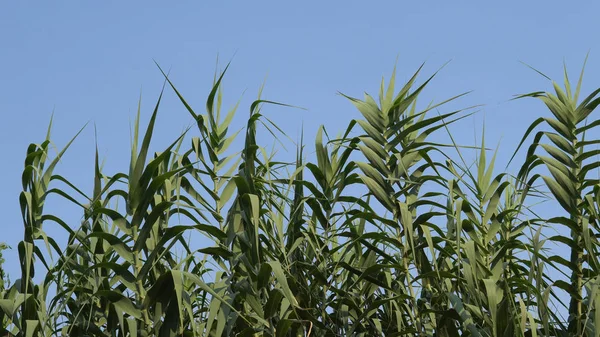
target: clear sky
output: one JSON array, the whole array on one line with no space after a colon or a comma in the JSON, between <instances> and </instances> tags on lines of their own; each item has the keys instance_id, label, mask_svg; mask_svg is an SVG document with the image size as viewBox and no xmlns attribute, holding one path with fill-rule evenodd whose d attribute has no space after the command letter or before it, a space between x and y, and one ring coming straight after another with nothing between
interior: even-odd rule
<instances>
[{"instance_id":1,"label":"clear sky","mask_svg":"<svg viewBox=\"0 0 600 337\"><path fill-rule=\"evenodd\" d=\"M297 139L303 122L309 144L318 126L323 123L333 135L344 130L348 122L359 115L337 91L360 98L365 91L376 94L382 76L389 76L397 59L399 81L405 81L422 62L427 62L423 75L428 75L451 60L424 94L426 100L441 100L466 91L475 91L451 106L456 108L485 104L477 115L453 126L456 138L465 145L473 145L485 118L487 143L501 146L499 166L503 168L530 121L547 112L537 101L508 101L514 94L551 89L550 83L524 66L520 61L530 64L558 80L562 79L563 59L570 68L572 78L576 78L586 54L590 50L584 94L600 85L600 51L598 47L600 1L584 1L236 1L1 1L0 6L0 133L0 144L2 151L0 203L3 217L0 223L0 239L14 248L6 254L8 270L14 280L18 277L17 244L22 235L18 198L24 156L28 144L42 142L51 113L55 112L53 141L61 147L87 122L96 123L100 156L105 159L107 173L127 169L130 121L134 118L138 99L142 92L144 124L162 86L162 77L153 60L172 72L170 76L192 105L202 110L210 87L218 54L221 68L228 60L233 60L225 85L225 107L230 107L243 94L240 116L246 115L248 105L266 78L265 98L305 107L307 111L276 108L264 109L293 139ZM94 129L91 123L58 166L57 172L90 190L93 167ZM159 149L171 142L192 121L171 92L167 91L153 144ZM65 210L48 208L48 212L62 214ZM235 125L243 127L243 118L238 118ZM79 221L80 212L69 221ZM49 226L45 228L51 234L57 231Z\"/></svg>"}]
</instances>

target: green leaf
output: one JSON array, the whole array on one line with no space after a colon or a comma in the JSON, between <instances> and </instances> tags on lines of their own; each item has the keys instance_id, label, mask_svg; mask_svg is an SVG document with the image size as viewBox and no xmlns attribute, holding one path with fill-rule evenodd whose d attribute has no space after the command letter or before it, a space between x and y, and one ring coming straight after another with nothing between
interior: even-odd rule
<instances>
[{"instance_id":1,"label":"green leaf","mask_svg":"<svg viewBox=\"0 0 600 337\"><path fill-rule=\"evenodd\" d=\"M470 332L471 336L478 337L482 336L477 328L474 323L472 317L468 311L464 307L462 302L458 296L452 293L448 293L447 295L453 308L457 311L461 319L463 326Z\"/></svg>"},{"instance_id":2,"label":"green leaf","mask_svg":"<svg viewBox=\"0 0 600 337\"><path fill-rule=\"evenodd\" d=\"M266 263L271 267L271 268L277 281L283 292L288 301L295 307L297 307L298 303L290 288L289 287L285 273L284 273L280 262L276 261L270 261Z\"/></svg>"}]
</instances>

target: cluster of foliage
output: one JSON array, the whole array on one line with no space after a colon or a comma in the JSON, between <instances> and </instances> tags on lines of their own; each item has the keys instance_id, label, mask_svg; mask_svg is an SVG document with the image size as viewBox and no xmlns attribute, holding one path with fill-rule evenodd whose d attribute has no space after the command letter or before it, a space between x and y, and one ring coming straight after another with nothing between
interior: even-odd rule
<instances>
[{"instance_id":1,"label":"cluster of foliage","mask_svg":"<svg viewBox=\"0 0 600 337\"><path fill-rule=\"evenodd\" d=\"M600 293L599 289L600 181L591 175L600 163L593 160L600 152L590 148L600 140L585 138L586 132L600 124L600 119L589 119L599 102L600 89L579 101L581 78L573 91L565 72L564 89L553 83L555 93L537 92L522 96L539 98L554 117L540 117L530 126L519 147L533 136L518 174L494 173L494 157L488 161L484 142L474 148L478 157L473 166L465 162L451 136L449 145L430 141L429 135L470 114L462 110L430 115L458 96L420 110L415 102L433 76L417 86L418 71L396 93L393 75L386 87L382 81L378 101L367 94L363 100L347 97L364 118L351 121L340 137L324 141L324 128L319 129L314 146L317 162L306 160L304 144L299 143L295 163L280 161L255 141L258 127L274 127L260 111L265 104L283 105L259 99L252 103L243 141L237 151L230 148L238 134L229 129L237 107L222 114L222 73L216 76L203 115L192 109L165 74L166 80L195 121L195 128L178 137L160 153L148 154L161 98L159 98L140 143L138 132L140 113L135 124L128 172L103 173L96 154L93 190L88 194L53 171L72 141L54 157L50 157L50 131L42 144L31 144L27 150L20 199L25 234L18 247L22 275L12 285L0 289L0 335L21 336L432 336L600 336ZM47 197L63 198L81 207L83 221L75 226L43 209ZM563 216L544 218L529 211L526 200L551 199L563 208ZM44 223L58 223L68 234L68 244L63 248L44 231ZM210 244L195 250L185 238L188 233L202 233ZM569 259L545 249L550 243L570 252ZM566 228L570 233L545 236L547 226ZM46 258L50 252L60 257L51 265ZM459 160L450 157L448 149L457 149ZM549 278L549 270L562 273L560 277Z\"/></svg>"},{"instance_id":2,"label":"cluster of foliage","mask_svg":"<svg viewBox=\"0 0 600 337\"><path fill-rule=\"evenodd\" d=\"M0 243L0 292L4 291L7 283L8 283L7 275L6 274L3 268L3 264L5 260L3 256L2 251L8 249L8 246L4 243Z\"/></svg>"}]
</instances>

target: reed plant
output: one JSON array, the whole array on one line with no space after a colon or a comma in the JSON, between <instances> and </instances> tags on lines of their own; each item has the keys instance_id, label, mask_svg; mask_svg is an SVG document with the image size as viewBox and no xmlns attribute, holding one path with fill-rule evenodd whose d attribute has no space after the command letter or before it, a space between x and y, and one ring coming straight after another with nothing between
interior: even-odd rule
<instances>
[{"instance_id":1,"label":"reed plant","mask_svg":"<svg viewBox=\"0 0 600 337\"><path fill-rule=\"evenodd\" d=\"M20 199L24 239L17 244L21 272L12 284L6 281L0 262L0 336L330 336L600 336L599 245L600 195L598 139L588 136L600 122L594 111L600 102L600 89L580 98L583 71L573 89L565 69L563 88L551 81L553 92L534 92L517 98L537 98L550 110L527 129L514 158L520 163L518 172L500 172L494 167L497 153L487 148L484 140L470 147L454 142L451 123L470 116L473 109L448 111L447 102L464 99L463 94L423 107L416 102L436 74L419 83L420 67L405 84L397 85L394 72L376 95L359 98L344 96L361 115L331 139L321 126L314 142L299 141L294 162L283 160L257 142L257 132L282 131L262 113L265 105L288 110L287 105L259 98L249 105L244 132L233 131L232 123L239 107L223 110L222 82L227 68L215 78L202 112L189 104L164 72L166 88L175 94L196 124L154 154L149 151L160 108L162 92L144 129L140 126L141 109L136 113L129 164L118 172L104 172L96 148L92 191L85 191L58 173L57 164L77 136L55 155L51 155L51 122L46 137L26 150ZM81 223L68 223L43 206L48 198L60 198L80 208ZM545 218L532 210L540 198L560 206L562 215ZM45 229L51 222L68 236L67 245L60 245ZM206 244L194 249L188 240L190 234L204 236ZM469 151L477 152L475 163L466 160ZM433 134L446 139L444 144L430 139ZM565 227L554 235L548 228Z\"/></svg>"}]
</instances>

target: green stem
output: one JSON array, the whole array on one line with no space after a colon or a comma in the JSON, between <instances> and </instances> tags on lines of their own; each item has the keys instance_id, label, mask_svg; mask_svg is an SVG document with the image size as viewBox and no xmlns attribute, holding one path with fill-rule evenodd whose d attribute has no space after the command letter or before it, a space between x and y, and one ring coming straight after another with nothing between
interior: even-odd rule
<instances>
[{"instance_id":1,"label":"green stem","mask_svg":"<svg viewBox=\"0 0 600 337\"><path fill-rule=\"evenodd\" d=\"M577 166L571 170L573 174L578 180L576 185L577 199L575 200L576 210L575 214L571 214L570 219L576 223L576 230L571 230L571 235L574 245L571 249L570 264L576 268L572 272L571 279L571 283L575 289L575 294L571 296L569 311L569 319L572 320L569 329L571 331L576 331L576 336L581 336L583 332L583 305L582 301L583 291L583 256L582 237L581 233L582 229L582 215L578 205L581 203L581 185L578 178L582 164L578 161L574 160ZM573 139L572 144L573 148L577 148L577 139Z\"/></svg>"}]
</instances>

